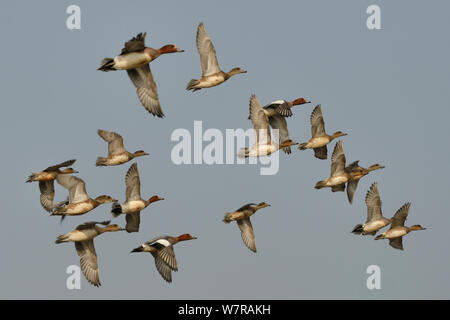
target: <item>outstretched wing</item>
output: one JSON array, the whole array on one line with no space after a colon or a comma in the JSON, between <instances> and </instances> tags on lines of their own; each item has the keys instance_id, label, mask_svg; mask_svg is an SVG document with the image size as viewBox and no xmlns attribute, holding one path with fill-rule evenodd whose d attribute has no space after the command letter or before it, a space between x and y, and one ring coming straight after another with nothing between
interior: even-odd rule
<instances>
[{"instance_id":1,"label":"outstretched wing","mask_svg":"<svg viewBox=\"0 0 450 320\"><path fill-rule=\"evenodd\" d=\"M65 188L69 190L69 203L76 203L85 201L89 199L85 188L85 184L83 180L77 177L64 174L59 174L56 179L59 184Z\"/></svg>"},{"instance_id":2,"label":"outstretched wing","mask_svg":"<svg viewBox=\"0 0 450 320\"><path fill-rule=\"evenodd\" d=\"M77 226L76 229L76 230L81 231L87 229L91 229L93 225L100 224L105 225L105 226L110 224L110 220L106 221L100 222L97 221L94 221L86 222Z\"/></svg>"},{"instance_id":3,"label":"outstretched wing","mask_svg":"<svg viewBox=\"0 0 450 320\"><path fill-rule=\"evenodd\" d=\"M137 163L133 163L128 170L125 178L126 190L126 200L127 202L141 200L140 189L140 182L139 173L137 165Z\"/></svg>"},{"instance_id":4,"label":"outstretched wing","mask_svg":"<svg viewBox=\"0 0 450 320\"><path fill-rule=\"evenodd\" d=\"M123 139L121 135L117 133L110 131L98 129L98 134L101 138L107 142L108 142L108 156L121 153L126 152L126 149L124 147L123 143Z\"/></svg>"},{"instance_id":5,"label":"outstretched wing","mask_svg":"<svg viewBox=\"0 0 450 320\"><path fill-rule=\"evenodd\" d=\"M147 64L140 67L133 69L128 69L127 72L131 80L136 88L138 97L141 103L147 111L156 116L160 117L160 118L164 117L160 103L157 90L156 84L152 75L149 64Z\"/></svg>"},{"instance_id":6,"label":"outstretched wing","mask_svg":"<svg viewBox=\"0 0 450 320\"><path fill-rule=\"evenodd\" d=\"M123 55L127 53L136 52L140 52L144 50L145 46L145 41L146 33L140 33L135 37L134 37L125 43L120 55Z\"/></svg>"},{"instance_id":7,"label":"outstretched wing","mask_svg":"<svg viewBox=\"0 0 450 320\"><path fill-rule=\"evenodd\" d=\"M278 129L279 131L279 142L280 144L290 140L289 133L286 120L283 116L279 115L277 115L269 117L269 122L270 126L274 129ZM285 153L289 154L291 153L291 149L290 147L286 147L282 149Z\"/></svg>"},{"instance_id":8,"label":"outstretched wing","mask_svg":"<svg viewBox=\"0 0 450 320\"><path fill-rule=\"evenodd\" d=\"M215 49L207 32L203 23L198 24L197 32L196 41L198 52L199 52L202 71L202 76L205 77L217 73L221 71L218 63Z\"/></svg>"},{"instance_id":9,"label":"outstretched wing","mask_svg":"<svg viewBox=\"0 0 450 320\"><path fill-rule=\"evenodd\" d=\"M335 146L332 156L331 175L331 176L335 176L340 175L345 173L344 168L345 170L345 164L346 160L343 147L343 143L342 141L338 141Z\"/></svg>"},{"instance_id":10,"label":"outstretched wing","mask_svg":"<svg viewBox=\"0 0 450 320\"><path fill-rule=\"evenodd\" d=\"M237 223L241 232L241 236L244 243L251 251L256 252L256 246L255 237L252 225L250 219L251 218L245 218L247 219L237 220Z\"/></svg>"},{"instance_id":11,"label":"outstretched wing","mask_svg":"<svg viewBox=\"0 0 450 320\"><path fill-rule=\"evenodd\" d=\"M318 148L314 148L314 154L316 158L324 160L325 159L327 159L327 147L326 145Z\"/></svg>"},{"instance_id":12,"label":"outstretched wing","mask_svg":"<svg viewBox=\"0 0 450 320\"><path fill-rule=\"evenodd\" d=\"M355 193L359 182L359 178L358 180L351 181L347 183L347 193L348 201L352 204L354 196Z\"/></svg>"},{"instance_id":13,"label":"outstretched wing","mask_svg":"<svg viewBox=\"0 0 450 320\"><path fill-rule=\"evenodd\" d=\"M378 187L377 183L376 182L372 184L370 188L366 194L365 201L367 208L367 216L366 223L374 220L378 220L383 217L382 216L382 209L381 211L382 202L380 198Z\"/></svg>"},{"instance_id":14,"label":"outstretched wing","mask_svg":"<svg viewBox=\"0 0 450 320\"><path fill-rule=\"evenodd\" d=\"M249 106L249 111L250 119L256 132L256 142L263 144L271 144L271 139L268 116L266 116L262 107L255 95L251 95Z\"/></svg>"},{"instance_id":15,"label":"outstretched wing","mask_svg":"<svg viewBox=\"0 0 450 320\"><path fill-rule=\"evenodd\" d=\"M410 203L409 202L405 204L400 208L397 211L394 215L392 219L392 221L390 229L392 229L399 226L404 226L404 224L407 218L409 211L410 207Z\"/></svg>"},{"instance_id":16,"label":"outstretched wing","mask_svg":"<svg viewBox=\"0 0 450 320\"><path fill-rule=\"evenodd\" d=\"M154 254L152 253L155 259L155 265L157 269L157 270L163 279L170 283L172 282L172 270L162 259L158 254Z\"/></svg>"},{"instance_id":17,"label":"outstretched wing","mask_svg":"<svg viewBox=\"0 0 450 320\"><path fill-rule=\"evenodd\" d=\"M40 201L41 205L47 212L51 212L53 210L54 206L53 202L54 200L54 193L55 195L54 188L54 182L52 181L39 181L40 197Z\"/></svg>"},{"instance_id":18,"label":"outstretched wing","mask_svg":"<svg viewBox=\"0 0 450 320\"><path fill-rule=\"evenodd\" d=\"M44 171L48 172L55 171L62 167L67 167L73 164L76 160L74 158L73 160L69 160L53 166L51 166L45 169Z\"/></svg>"},{"instance_id":19,"label":"outstretched wing","mask_svg":"<svg viewBox=\"0 0 450 320\"><path fill-rule=\"evenodd\" d=\"M389 239L389 245L394 248L396 249L403 250L403 245L402 241L403 237L399 237L395 238Z\"/></svg>"},{"instance_id":20,"label":"outstretched wing","mask_svg":"<svg viewBox=\"0 0 450 320\"><path fill-rule=\"evenodd\" d=\"M75 246L77 253L80 257L80 265L83 273L88 281L92 284L97 287L101 285L99 277L97 257L94 245L93 240L88 240L81 242L75 242Z\"/></svg>"},{"instance_id":21,"label":"outstretched wing","mask_svg":"<svg viewBox=\"0 0 450 320\"><path fill-rule=\"evenodd\" d=\"M312 138L319 137L325 135L325 129L321 106L319 103L314 109L311 114L310 120L311 124L311 130Z\"/></svg>"},{"instance_id":22,"label":"outstretched wing","mask_svg":"<svg viewBox=\"0 0 450 320\"><path fill-rule=\"evenodd\" d=\"M130 213L125 215L126 219L126 226L125 228L128 233L137 232L139 231L140 221L140 211L132 213Z\"/></svg>"}]
</instances>

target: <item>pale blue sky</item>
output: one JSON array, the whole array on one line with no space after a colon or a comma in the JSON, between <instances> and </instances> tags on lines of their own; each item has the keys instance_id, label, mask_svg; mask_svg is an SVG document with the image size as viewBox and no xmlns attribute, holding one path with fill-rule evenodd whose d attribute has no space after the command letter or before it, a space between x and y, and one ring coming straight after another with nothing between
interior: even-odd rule
<instances>
[{"instance_id":1,"label":"pale blue sky","mask_svg":"<svg viewBox=\"0 0 450 320\"><path fill-rule=\"evenodd\" d=\"M0 236L2 254L0 298L115 299L269 299L354 298L371 299L450 298L449 215L447 205L450 152L448 146L450 112L448 18L450 4L446 1L188 1L164 1L75 1L1 1L0 6L0 36L4 45L0 61L2 160L3 229ZM352 206L344 195L312 187L330 173L330 162L314 158L311 151L280 155L280 172L275 176L260 176L258 166L228 165L174 165L170 159L172 131L180 127L192 131L194 120L203 120L203 128L249 128L248 99L253 92L263 104L281 98L291 100L303 96L312 100L312 104L296 108L288 123L292 139L301 143L310 137L309 116L315 104L322 104L327 131L341 130L349 134L343 138L347 161L360 160L360 165L382 164L387 167L361 180ZM83 216L67 218L62 225L40 207L38 185L24 183L29 173L74 157L78 175L85 180L89 195L109 194L123 202L125 195L124 177L129 165L95 168L95 157L106 155L106 144L95 134L98 127L122 133L128 150L144 149L152 155L138 159L143 196L158 194L166 199L143 211L140 233L105 234L96 239L102 288L94 288L83 277L81 290L68 291L65 286L67 265L80 263L73 244L54 245L55 238L85 221L109 219L124 226L124 217L112 219L109 205L103 205ZM124 42L140 32L147 32L147 45L157 47L173 42L186 52L161 57L151 65L166 119L154 118L143 109L125 72L103 73L95 70L103 57L118 54ZM427 230L407 235L404 240L405 251L394 250L385 242L350 234L353 226L365 220L364 194L375 180L379 185L385 216L391 216L404 202L413 202L407 224L422 224ZM185 90L186 83L201 74L195 39L196 26L203 20L216 48L221 68L228 70L238 65L248 71L215 88L190 93ZM160 234L176 235L189 232L199 239L175 245L179 268L168 285L156 271L151 255L129 253L135 246ZM252 218L258 251L256 255L243 246L237 226L222 224L223 214L251 201L271 203ZM369 31L366 26L366 7L373 3L381 6L382 30ZM82 7L82 30L67 30L65 8L72 4ZM382 290L366 289L366 267L373 264L381 266ZM67 192L57 185L57 200L64 198Z\"/></svg>"}]
</instances>

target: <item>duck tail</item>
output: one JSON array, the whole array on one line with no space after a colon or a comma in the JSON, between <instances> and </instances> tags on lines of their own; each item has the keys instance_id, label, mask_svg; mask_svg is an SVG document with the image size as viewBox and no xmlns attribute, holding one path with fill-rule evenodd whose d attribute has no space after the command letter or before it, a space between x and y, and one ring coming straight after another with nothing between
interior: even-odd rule
<instances>
[{"instance_id":1,"label":"duck tail","mask_svg":"<svg viewBox=\"0 0 450 320\"><path fill-rule=\"evenodd\" d=\"M303 143L299 145L298 148L300 150L306 150L307 148L306 149L307 143Z\"/></svg>"},{"instance_id":2,"label":"duck tail","mask_svg":"<svg viewBox=\"0 0 450 320\"><path fill-rule=\"evenodd\" d=\"M25 181L28 183L34 181L35 181L35 180L37 176L37 174L33 173L28 177L29 178Z\"/></svg>"},{"instance_id":3,"label":"duck tail","mask_svg":"<svg viewBox=\"0 0 450 320\"><path fill-rule=\"evenodd\" d=\"M316 183L315 188L318 189L324 188L326 185L325 186L326 182L324 181L320 181Z\"/></svg>"},{"instance_id":4,"label":"duck tail","mask_svg":"<svg viewBox=\"0 0 450 320\"><path fill-rule=\"evenodd\" d=\"M222 221L227 224L233 221L231 218L232 213L226 213Z\"/></svg>"},{"instance_id":5,"label":"duck tail","mask_svg":"<svg viewBox=\"0 0 450 320\"><path fill-rule=\"evenodd\" d=\"M104 72L116 70L114 67L114 59L110 58L104 58L101 63L101 66L96 70L104 71Z\"/></svg>"},{"instance_id":6,"label":"duck tail","mask_svg":"<svg viewBox=\"0 0 450 320\"><path fill-rule=\"evenodd\" d=\"M114 218L118 217L121 213L122 215L122 207L120 203L114 202L112 205L111 213Z\"/></svg>"},{"instance_id":7,"label":"duck tail","mask_svg":"<svg viewBox=\"0 0 450 320\"><path fill-rule=\"evenodd\" d=\"M193 90L194 93L196 91L201 89L195 87L200 83L199 80L195 79L193 79L189 81L187 85L186 90Z\"/></svg>"},{"instance_id":8,"label":"duck tail","mask_svg":"<svg viewBox=\"0 0 450 320\"><path fill-rule=\"evenodd\" d=\"M357 224L359 225L356 225L352 231L352 233L357 234L361 234L363 231L363 225L361 224Z\"/></svg>"},{"instance_id":9,"label":"duck tail","mask_svg":"<svg viewBox=\"0 0 450 320\"><path fill-rule=\"evenodd\" d=\"M64 243L62 242L66 242L70 241L68 239L69 237L65 234L63 235L58 236L56 241L54 242L57 244Z\"/></svg>"},{"instance_id":10,"label":"duck tail","mask_svg":"<svg viewBox=\"0 0 450 320\"><path fill-rule=\"evenodd\" d=\"M106 166L107 158L102 157L98 157L96 161L96 166Z\"/></svg>"}]
</instances>

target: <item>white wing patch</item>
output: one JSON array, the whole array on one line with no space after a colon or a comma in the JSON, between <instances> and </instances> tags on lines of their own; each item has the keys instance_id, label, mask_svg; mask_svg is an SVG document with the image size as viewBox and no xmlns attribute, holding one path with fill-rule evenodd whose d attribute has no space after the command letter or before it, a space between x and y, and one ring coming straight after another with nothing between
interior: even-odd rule
<instances>
[{"instance_id":1,"label":"white wing patch","mask_svg":"<svg viewBox=\"0 0 450 320\"><path fill-rule=\"evenodd\" d=\"M165 239L160 239L156 241L155 242L160 244L164 246L165 247L167 247L171 245L170 242Z\"/></svg>"},{"instance_id":2,"label":"white wing patch","mask_svg":"<svg viewBox=\"0 0 450 320\"><path fill-rule=\"evenodd\" d=\"M270 103L271 104L282 104L286 101L282 100L277 100Z\"/></svg>"}]
</instances>

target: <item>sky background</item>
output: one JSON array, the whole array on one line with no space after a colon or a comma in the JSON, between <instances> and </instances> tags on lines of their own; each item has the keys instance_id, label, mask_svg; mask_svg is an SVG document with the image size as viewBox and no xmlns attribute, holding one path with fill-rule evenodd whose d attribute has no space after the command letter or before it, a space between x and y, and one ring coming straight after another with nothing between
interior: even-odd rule
<instances>
[{"instance_id":1,"label":"sky background","mask_svg":"<svg viewBox=\"0 0 450 320\"><path fill-rule=\"evenodd\" d=\"M448 194L450 73L448 61L449 54L450 2L446 1L166 1L96 1L0 1L0 36L3 46L0 62L2 171L2 209L0 298L7 299L440 299L450 299L450 275ZM358 160L365 167L377 162L387 167L361 179L352 206L344 193L313 189L316 182L329 176L330 162L315 159L311 150L280 155L280 170L275 176L260 176L258 165L174 165L170 160L172 131L181 127L193 132L194 120L202 120L204 129L249 128L248 99L253 92L263 104L279 99L292 100L302 96L312 100L312 104L296 108L288 123L292 140L303 142L310 138L309 116L314 106L321 103L328 134L341 129L349 135L343 138L347 162ZM68 217L62 225L41 208L37 183L25 184L28 174L69 159L78 159L74 166L92 198L104 193L125 201L125 174L132 162L116 167L94 167L96 157L107 155L107 145L95 132L100 128L121 133L128 151L143 149L151 155L137 159L141 178L141 193L145 199L156 193L166 199L142 211L140 233L106 233L95 239L102 287L94 288L82 277L81 290L66 290L67 266L80 263L72 243L55 245L56 237L87 221L108 219L123 226L125 217L111 218L109 203L79 217ZM152 117L140 104L126 72L103 73L96 70L102 58L119 54L124 42L141 32L147 32L146 45L157 48L172 42L186 52L164 56L151 63L166 119ZM378 182L384 215L390 218L404 202L413 202L406 225L421 224L428 229L405 236L404 251L394 250L387 242L350 234L351 229L366 218L365 194L374 181ZM248 71L219 86L193 93L184 90L188 81L202 74L195 42L196 27L203 21L216 49L220 66L226 71L238 66ZM159 276L150 254L129 254L131 249L160 234L177 235L190 232L199 239L175 245L179 269L170 285ZM249 202L271 203L252 217L258 251L257 255L243 245L238 226L221 222L224 214ZM66 29L66 8L73 3L81 7L81 30ZM368 30L366 8L372 4L380 5L382 30ZM367 290L367 266L378 265L381 269L381 290ZM64 199L68 192L56 184L56 200ZM334 143L329 146L330 158Z\"/></svg>"}]
</instances>

